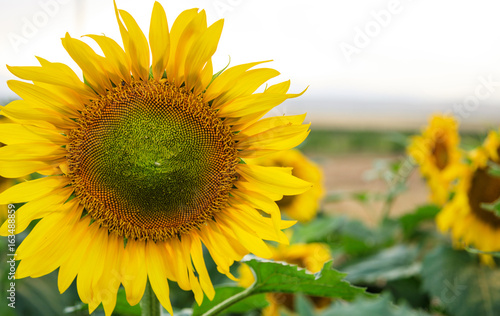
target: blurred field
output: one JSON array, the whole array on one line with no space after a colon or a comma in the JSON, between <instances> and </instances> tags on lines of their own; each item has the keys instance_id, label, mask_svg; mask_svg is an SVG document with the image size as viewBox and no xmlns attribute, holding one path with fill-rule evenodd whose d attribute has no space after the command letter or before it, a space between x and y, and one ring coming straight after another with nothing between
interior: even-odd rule
<instances>
[{"instance_id":1,"label":"blurred field","mask_svg":"<svg viewBox=\"0 0 500 316\"><path fill-rule=\"evenodd\" d=\"M322 167L324 174L324 182L328 193L323 205L324 211L333 214L341 214L360 219L369 224L375 224L383 213L384 203L378 196L388 191L389 186L388 182L376 177L377 170L382 166L392 163L402 162L406 157L405 150L409 136L419 132L369 131L333 130L313 130L308 138L301 148L308 156ZM427 203L429 191L424 181L415 167L406 180L406 190L396 198L391 208L391 215L398 215L412 210L417 206ZM483 136L480 132L469 132L461 136L466 148L471 148L479 144Z\"/></svg>"}]
</instances>

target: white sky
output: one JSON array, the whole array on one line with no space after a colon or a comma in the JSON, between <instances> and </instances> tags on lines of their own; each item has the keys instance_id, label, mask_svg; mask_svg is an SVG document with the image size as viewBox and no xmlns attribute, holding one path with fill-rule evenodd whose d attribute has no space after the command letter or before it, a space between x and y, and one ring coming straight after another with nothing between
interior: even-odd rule
<instances>
[{"instance_id":1,"label":"white sky","mask_svg":"<svg viewBox=\"0 0 500 316\"><path fill-rule=\"evenodd\" d=\"M491 93L486 94L477 106L469 105L470 113L466 118L476 118L475 124L491 125L500 122L500 21L500 2L496 0L461 1L453 0L383 0L333 1L323 0L309 1L287 0L278 1L260 0L194 0L174 1L162 0L170 25L181 11L193 7L206 9L209 23L224 17L225 25L220 44L214 60L216 69L225 67L230 55L232 65L252 61L273 59L272 67L278 69L283 75L274 81L291 79L294 92L310 86L302 101L293 101L288 111L309 111L317 119L324 112L331 116L364 118L370 121L374 116L387 117L412 116L418 113L423 117L434 110L450 110L454 105L472 99L481 85L481 78L492 81ZM7 87L5 81L14 78L3 65L36 65L35 55L74 66L62 47L60 40L67 30L73 37L91 33L102 33L120 40L111 0L0 0L0 95L0 99L16 97ZM149 29L149 20L154 1L118 0L118 6L130 12L145 32ZM342 46L352 52L348 59L342 51ZM307 108L301 109L304 103L312 104Z\"/></svg>"}]
</instances>

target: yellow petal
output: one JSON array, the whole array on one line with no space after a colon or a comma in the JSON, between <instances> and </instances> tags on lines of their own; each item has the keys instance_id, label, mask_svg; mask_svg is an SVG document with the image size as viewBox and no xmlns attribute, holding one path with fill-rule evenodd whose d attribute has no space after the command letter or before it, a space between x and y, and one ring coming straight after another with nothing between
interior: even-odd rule
<instances>
[{"instance_id":1,"label":"yellow petal","mask_svg":"<svg viewBox=\"0 0 500 316\"><path fill-rule=\"evenodd\" d=\"M251 231L248 226L242 227L242 224L237 222L232 219L225 216L219 216L218 219L222 231L227 233L227 230L231 230L237 237L237 240L235 241L243 246L250 252L260 257L265 258L269 258L273 255L269 248L262 239L256 236L255 232Z\"/></svg>"},{"instance_id":2,"label":"yellow petal","mask_svg":"<svg viewBox=\"0 0 500 316\"><path fill-rule=\"evenodd\" d=\"M182 252L182 248L181 241L178 240L178 238L172 238L169 243L173 252L173 264L175 264L177 268L176 271L177 282L180 288L186 291L191 290L191 287L188 274L187 267L188 263L185 260Z\"/></svg>"},{"instance_id":3,"label":"yellow petal","mask_svg":"<svg viewBox=\"0 0 500 316\"><path fill-rule=\"evenodd\" d=\"M58 112L52 109L44 108L37 108L32 106L32 104L23 100L17 100L10 103L2 108L0 114L5 116L17 123L32 125L42 128L50 129L67 130L74 128L77 126L76 122L70 119L65 115Z\"/></svg>"},{"instance_id":4,"label":"yellow petal","mask_svg":"<svg viewBox=\"0 0 500 316\"><path fill-rule=\"evenodd\" d=\"M291 168L269 167L245 164L239 164L237 167L241 176L248 181L254 181L260 185L261 187L273 192L286 195L294 195L302 193L310 189L312 185L310 183L291 175Z\"/></svg>"},{"instance_id":5,"label":"yellow petal","mask_svg":"<svg viewBox=\"0 0 500 316\"><path fill-rule=\"evenodd\" d=\"M246 193L249 192L256 192L262 195L265 195L274 201L275 201L279 200L283 198L283 194L267 190L267 188L263 187L261 187L259 183L254 181L248 181L244 179L241 179L233 184L240 190Z\"/></svg>"},{"instance_id":6,"label":"yellow petal","mask_svg":"<svg viewBox=\"0 0 500 316\"><path fill-rule=\"evenodd\" d=\"M122 279L121 281L125 289L127 300L131 306L138 304L142 297L146 288L147 274L146 261L143 259L146 258L145 243L132 240L128 240L127 244L124 251L122 265Z\"/></svg>"},{"instance_id":7,"label":"yellow petal","mask_svg":"<svg viewBox=\"0 0 500 316\"><path fill-rule=\"evenodd\" d=\"M184 73L186 86L187 90L190 90L199 82L200 74L204 66L216 51L223 27L223 20L219 20L213 24L200 35L192 44L187 55Z\"/></svg>"},{"instance_id":8,"label":"yellow petal","mask_svg":"<svg viewBox=\"0 0 500 316\"><path fill-rule=\"evenodd\" d=\"M198 279L195 275L193 269L190 252L191 248L191 238L187 237L182 237L181 246L180 250L181 250L188 273L189 280L192 291L194 293L195 299L198 305L201 305L204 295L201 287L199 283Z\"/></svg>"},{"instance_id":9,"label":"yellow petal","mask_svg":"<svg viewBox=\"0 0 500 316\"><path fill-rule=\"evenodd\" d=\"M43 219L37 224L24 240L18 248L16 252L17 258L24 262L23 268L16 271L17 277L21 278L26 276L39 277L47 274L53 271L61 265L66 259L67 254L66 252L71 245L67 243L69 237L72 233L72 229L81 216L82 208L76 203L68 203L58 212L54 212Z\"/></svg>"},{"instance_id":10,"label":"yellow petal","mask_svg":"<svg viewBox=\"0 0 500 316\"><path fill-rule=\"evenodd\" d=\"M75 114L75 110L70 106L62 99L53 94L51 91L35 85L28 83L15 80L9 80L7 83L10 89L20 96L24 100L28 103L30 103L33 107L38 108L50 109L57 112L67 116Z\"/></svg>"},{"instance_id":11,"label":"yellow petal","mask_svg":"<svg viewBox=\"0 0 500 316\"><path fill-rule=\"evenodd\" d=\"M201 70L199 81L196 85L195 83L194 91L193 91L195 95L198 95L202 93L209 85L212 79L213 75L213 66L212 61L213 60L209 59L202 71Z\"/></svg>"},{"instance_id":12,"label":"yellow petal","mask_svg":"<svg viewBox=\"0 0 500 316\"><path fill-rule=\"evenodd\" d=\"M197 234L193 234L192 238L191 247L190 251L193 263L199 276L200 284L203 290L209 299L212 300L215 295L215 291L212 283L210 279L203 256L203 251L201 242Z\"/></svg>"},{"instance_id":13,"label":"yellow petal","mask_svg":"<svg viewBox=\"0 0 500 316\"><path fill-rule=\"evenodd\" d=\"M271 117L260 120L241 131L240 135L241 134L246 137L252 135L260 133L275 127L289 125L298 125L302 124L307 114L300 114L302 115L286 116L281 116Z\"/></svg>"},{"instance_id":14,"label":"yellow petal","mask_svg":"<svg viewBox=\"0 0 500 316\"><path fill-rule=\"evenodd\" d=\"M61 159L48 162L46 161L11 161L0 161L0 176L8 178L17 178L26 176L33 173L38 172L46 169L52 165L55 166L62 162L65 158L61 158Z\"/></svg>"},{"instance_id":15,"label":"yellow petal","mask_svg":"<svg viewBox=\"0 0 500 316\"><path fill-rule=\"evenodd\" d=\"M279 75L280 74L277 70L269 68L261 68L247 71L238 77L232 85L231 89L227 91L213 102L213 107L220 108L225 106L225 104L239 97L251 95L253 93L261 86L267 81Z\"/></svg>"},{"instance_id":16,"label":"yellow petal","mask_svg":"<svg viewBox=\"0 0 500 316\"><path fill-rule=\"evenodd\" d=\"M108 246L107 242L108 238L108 234L107 230L97 227L100 226L94 223L89 228L89 234L92 238L92 242L85 253L79 271L78 269L77 286L78 293L83 302L88 304L93 301L92 289L94 283L97 283L101 276L104 268L104 260Z\"/></svg>"},{"instance_id":17,"label":"yellow petal","mask_svg":"<svg viewBox=\"0 0 500 316\"><path fill-rule=\"evenodd\" d=\"M25 144L14 144L2 147L0 147L0 161L17 160L52 160L56 157L66 156L67 152L63 147L53 144L48 144L29 143Z\"/></svg>"},{"instance_id":18,"label":"yellow petal","mask_svg":"<svg viewBox=\"0 0 500 316\"><path fill-rule=\"evenodd\" d=\"M243 151L240 152L240 157L244 158L247 157L253 157L262 156L261 151L270 151L287 150L296 147L304 141L310 132L309 128L310 124L304 125L282 126L273 128L264 132L244 138L237 144L236 148Z\"/></svg>"},{"instance_id":19,"label":"yellow petal","mask_svg":"<svg viewBox=\"0 0 500 316\"><path fill-rule=\"evenodd\" d=\"M42 82L65 87L69 88L82 95L90 99L95 97L95 93L78 78L71 68L64 64L60 63L52 63L38 57L39 62L41 63L42 67L33 66L25 67L15 67L7 66L10 72L22 79Z\"/></svg>"},{"instance_id":20,"label":"yellow petal","mask_svg":"<svg viewBox=\"0 0 500 316\"><path fill-rule=\"evenodd\" d=\"M18 203L30 201L44 196L50 193L58 188L62 188L70 182L67 177L61 176L51 176L43 178L29 181L18 184L4 191L0 195L0 204Z\"/></svg>"},{"instance_id":21,"label":"yellow petal","mask_svg":"<svg viewBox=\"0 0 500 316\"><path fill-rule=\"evenodd\" d=\"M161 79L168 63L170 51L170 38L167 20L165 12L162 6L159 2L155 2L153 9L150 26L149 35L149 39L153 61L152 66L152 70L154 79L157 80Z\"/></svg>"},{"instance_id":22,"label":"yellow petal","mask_svg":"<svg viewBox=\"0 0 500 316\"><path fill-rule=\"evenodd\" d=\"M176 19L173 24L170 34L170 51L169 58L167 66L167 76L170 81L174 81L179 83L178 72L179 65L182 56L177 56L178 47L185 44L181 42L181 37L184 31L188 25L194 18L198 16L197 9L193 8L193 9L183 11ZM184 70L184 67L181 68Z\"/></svg>"},{"instance_id":23,"label":"yellow petal","mask_svg":"<svg viewBox=\"0 0 500 316\"><path fill-rule=\"evenodd\" d=\"M58 287L61 294L70 286L80 269L83 258L86 254L86 252L92 240L92 233L89 227L91 217L87 216L76 224L70 237L68 243L72 245L69 249L68 259L59 267L58 282Z\"/></svg>"},{"instance_id":24,"label":"yellow petal","mask_svg":"<svg viewBox=\"0 0 500 316\"><path fill-rule=\"evenodd\" d=\"M207 89L204 96L205 101L207 102L216 98L230 90L236 83L239 78L249 69L255 66L270 61L262 61L260 62L256 62L238 65L230 68L221 73L218 77L213 80L213 81Z\"/></svg>"},{"instance_id":25,"label":"yellow petal","mask_svg":"<svg viewBox=\"0 0 500 316\"><path fill-rule=\"evenodd\" d=\"M115 234L110 234L108 240L108 247L104 264L104 270L97 284L93 284L93 301L96 308L102 301L106 316L110 316L115 308L118 290L121 282L120 266L124 248L123 237L120 237Z\"/></svg>"},{"instance_id":26,"label":"yellow petal","mask_svg":"<svg viewBox=\"0 0 500 316\"><path fill-rule=\"evenodd\" d=\"M149 46L146 38L142 31L132 16L127 12L123 10L118 10L116 6L116 2L114 2L116 16L119 26L125 50L131 62L132 69L132 73L135 78L139 78L146 82L149 77L149 59L150 57ZM125 24L124 26L121 20L122 18Z\"/></svg>"},{"instance_id":27,"label":"yellow petal","mask_svg":"<svg viewBox=\"0 0 500 316\"><path fill-rule=\"evenodd\" d=\"M273 200L266 196L255 192L249 191L243 192L239 190L233 190L231 194L243 201L250 204L250 205L267 213L270 214L273 222L274 229L277 231L280 229L281 215L280 210L277 204Z\"/></svg>"},{"instance_id":28,"label":"yellow petal","mask_svg":"<svg viewBox=\"0 0 500 316\"><path fill-rule=\"evenodd\" d=\"M81 116L80 112L84 109L85 105L96 99L97 95L94 94L94 98L89 98L71 89L66 87L49 84L37 81L33 81L35 85L50 91L55 96L63 100L68 107L68 111L72 112L65 117L70 118L77 118Z\"/></svg>"},{"instance_id":29,"label":"yellow petal","mask_svg":"<svg viewBox=\"0 0 500 316\"><path fill-rule=\"evenodd\" d=\"M97 92L102 95L106 93L106 90L112 90L112 85L107 76L105 71L102 66L104 58L96 54L92 49L92 48L85 43L79 40L70 37L68 33L66 33L66 37L61 40L64 47L73 60L75 61L82 70L84 77L90 86Z\"/></svg>"},{"instance_id":30,"label":"yellow petal","mask_svg":"<svg viewBox=\"0 0 500 316\"><path fill-rule=\"evenodd\" d=\"M254 94L237 98L221 107L219 113L219 117L243 117L254 114L259 113L265 113L280 104L288 98L287 95L281 94L262 93Z\"/></svg>"},{"instance_id":31,"label":"yellow petal","mask_svg":"<svg viewBox=\"0 0 500 316\"><path fill-rule=\"evenodd\" d=\"M244 228L255 232L256 236L262 239L267 240L276 241L283 244L289 244L288 239L284 233L280 229L280 223L278 223L278 229L273 229L274 225L270 218L266 218L261 215L254 209L250 207L246 204L235 204L233 208L229 210L223 211L226 215L232 218L236 221Z\"/></svg>"},{"instance_id":32,"label":"yellow petal","mask_svg":"<svg viewBox=\"0 0 500 316\"><path fill-rule=\"evenodd\" d=\"M163 307L173 316L173 311L170 300L169 295L169 288L167 279L166 274L166 267L165 262L163 259L163 254L159 246L154 242L148 242L146 246L146 254L148 259L146 263L147 264L148 278L151 284L151 286Z\"/></svg>"},{"instance_id":33,"label":"yellow petal","mask_svg":"<svg viewBox=\"0 0 500 316\"><path fill-rule=\"evenodd\" d=\"M25 126L18 124L4 123L0 125L0 142L9 145L13 144L34 143L47 143L51 142L55 144L64 145L69 142L67 138L56 131L45 129L40 128L32 126Z\"/></svg>"},{"instance_id":34,"label":"yellow petal","mask_svg":"<svg viewBox=\"0 0 500 316\"><path fill-rule=\"evenodd\" d=\"M39 199L28 202L15 211L15 234L18 234L24 231L33 220L43 217L53 212L62 212L55 207L67 201L73 191L71 188L65 188L56 190L50 195L45 196ZM9 234L8 229L8 220L0 227L0 236L6 236Z\"/></svg>"},{"instance_id":35,"label":"yellow petal","mask_svg":"<svg viewBox=\"0 0 500 316\"><path fill-rule=\"evenodd\" d=\"M131 70L130 61L126 54L120 46L112 39L105 36L97 35L85 35L91 38L96 41L106 57L106 62L111 68L113 73L118 75L121 79L127 83L130 83L131 79ZM120 82L118 80L114 81L116 85Z\"/></svg>"}]
</instances>

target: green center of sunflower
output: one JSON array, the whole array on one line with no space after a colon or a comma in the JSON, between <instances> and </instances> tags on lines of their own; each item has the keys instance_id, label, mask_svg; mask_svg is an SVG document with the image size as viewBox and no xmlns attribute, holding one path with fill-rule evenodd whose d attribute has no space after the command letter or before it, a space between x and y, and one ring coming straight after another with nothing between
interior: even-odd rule
<instances>
[{"instance_id":1,"label":"green center of sunflower","mask_svg":"<svg viewBox=\"0 0 500 316\"><path fill-rule=\"evenodd\" d=\"M79 128L71 134L70 159L70 173L77 192L92 219L128 238L160 240L165 240L201 225L213 216L226 201L235 177L235 167L238 161L229 128L224 126L213 110L190 92L166 83L151 82L147 83L136 82L116 89L91 105L83 116Z\"/></svg>"},{"instance_id":2,"label":"green center of sunflower","mask_svg":"<svg viewBox=\"0 0 500 316\"><path fill-rule=\"evenodd\" d=\"M500 177L496 177L488 173L488 168L478 168L475 172L472 178L471 185L468 194L469 203L472 211L477 217L487 224L496 228L500 228L500 218L494 212L484 209L480 204L487 203L492 203L500 198Z\"/></svg>"}]
</instances>

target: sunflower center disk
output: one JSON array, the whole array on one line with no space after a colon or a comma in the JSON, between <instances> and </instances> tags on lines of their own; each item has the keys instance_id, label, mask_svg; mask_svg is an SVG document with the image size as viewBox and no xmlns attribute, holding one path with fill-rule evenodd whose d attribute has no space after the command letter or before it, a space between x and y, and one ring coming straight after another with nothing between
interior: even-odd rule
<instances>
[{"instance_id":1,"label":"sunflower center disk","mask_svg":"<svg viewBox=\"0 0 500 316\"><path fill-rule=\"evenodd\" d=\"M471 182L471 186L468 193L468 196L471 209L480 219L489 225L500 229L500 218L492 211L484 209L481 204L486 203L491 203L500 198L500 177L496 177L488 173L488 169L478 169L474 174Z\"/></svg>"},{"instance_id":2,"label":"sunflower center disk","mask_svg":"<svg viewBox=\"0 0 500 316\"><path fill-rule=\"evenodd\" d=\"M212 109L189 92L169 85L151 82L146 84L136 83L126 87L121 87L94 104L95 108L91 109L84 118L85 123L74 138L74 148L70 166L76 187L91 217L114 231L128 238L164 240L201 225L215 213L226 200L234 178L237 159L230 132L215 115Z\"/></svg>"},{"instance_id":3,"label":"sunflower center disk","mask_svg":"<svg viewBox=\"0 0 500 316\"><path fill-rule=\"evenodd\" d=\"M443 170L447 167L449 158L448 156L448 152L445 141L440 136L437 140L435 145L432 151L432 154L435 159L436 165L439 170Z\"/></svg>"}]
</instances>

